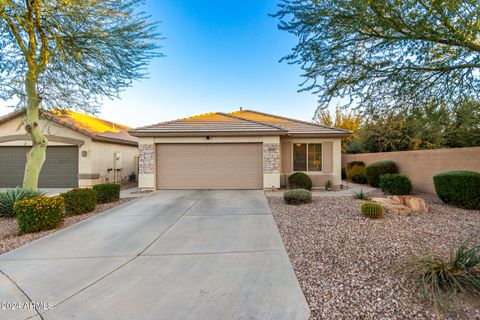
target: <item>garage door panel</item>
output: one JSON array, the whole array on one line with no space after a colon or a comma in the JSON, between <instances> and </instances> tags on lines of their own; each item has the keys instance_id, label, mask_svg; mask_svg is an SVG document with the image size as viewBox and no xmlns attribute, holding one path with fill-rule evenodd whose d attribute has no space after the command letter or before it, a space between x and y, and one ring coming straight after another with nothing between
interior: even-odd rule
<instances>
[{"instance_id":1,"label":"garage door panel","mask_svg":"<svg viewBox=\"0 0 480 320\"><path fill-rule=\"evenodd\" d=\"M46 160L41 171L39 181L39 187L43 188L58 187L78 187L78 147L74 146L51 146L47 148ZM26 161L26 155L31 147L24 147L6 146L0 148L0 163L3 163L0 167L0 187L12 187L21 186L23 182L24 169Z\"/></svg>"},{"instance_id":2,"label":"garage door panel","mask_svg":"<svg viewBox=\"0 0 480 320\"><path fill-rule=\"evenodd\" d=\"M157 144L157 189L259 189L263 188L262 155L262 145L258 143L251 143L247 144Z\"/></svg>"}]
</instances>

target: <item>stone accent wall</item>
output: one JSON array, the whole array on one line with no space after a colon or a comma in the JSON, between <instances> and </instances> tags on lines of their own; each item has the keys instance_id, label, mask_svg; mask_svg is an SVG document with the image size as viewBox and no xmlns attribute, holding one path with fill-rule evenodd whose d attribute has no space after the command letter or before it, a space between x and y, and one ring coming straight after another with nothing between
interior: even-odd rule
<instances>
[{"instance_id":1,"label":"stone accent wall","mask_svg":"<svg viewBox=\"0 0 480 320\"><path fill-rule=\"evenodd\" d=\"M152 144L139 144L139 174L150 174L154 173L155 159L155 146Z\"/></svg>"},{"instance_id":2,"label":"stone accent wall","mask_svg":"<svg viewBox=\"0 0 480 320\"><path fill-rule=\"evenodd\" d=\"M263 174L276 174L280 173L280 143L263 143Z\"/></svg>"}]
</instances>

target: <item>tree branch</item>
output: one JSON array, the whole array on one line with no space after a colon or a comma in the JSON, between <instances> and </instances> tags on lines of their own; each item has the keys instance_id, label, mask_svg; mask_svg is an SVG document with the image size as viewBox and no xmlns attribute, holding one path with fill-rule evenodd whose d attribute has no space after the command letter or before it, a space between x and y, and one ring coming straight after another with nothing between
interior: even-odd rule
<instances>
[{"instance_id":1,"label":"tree branch","mask_svg":"<svg viewBox=\"0 0 480 320\"><path fill-rule=\"evenodd\" d=\"M35 17L34 21L35 27L39 34L41 41L41 45L39 61L38 67L36 71L37 75L43 71L44 71L48 63L50 53L48 46L48 38L45 33L42 26L41 21L41 12L40 1L36 0L34 1L35 9Z\"/></svg>"},{"instance_id":2,"label":"tree branch","mask_svg":"<svg viewBox=\"0 0 480 320\"><path fill-rule=\"evenodd\" d=\"M16 26L6 13L4 5L0 5L0 15L6 22L12 34L16 40L23 54L26 56L28 52L27 48L25 44L20 35L20 33L17 27Z\"/></svg>"}]
</instances>

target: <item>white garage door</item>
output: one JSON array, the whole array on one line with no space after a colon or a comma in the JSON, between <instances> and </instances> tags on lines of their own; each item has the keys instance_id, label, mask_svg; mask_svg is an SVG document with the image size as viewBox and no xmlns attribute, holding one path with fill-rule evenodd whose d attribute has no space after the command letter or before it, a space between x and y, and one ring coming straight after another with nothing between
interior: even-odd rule
<instances>
[{"instance_id":1,"label":"white garage door","mask_svg":"<svg viewBox=\"0 0 480 320\"><path fill-rule=\"evenodd\" d=\"M233 144L157 144L156 153L156 169L157 189L263 189L263 156L261 143L239 143Z\"/></svg>"}]
</instances>

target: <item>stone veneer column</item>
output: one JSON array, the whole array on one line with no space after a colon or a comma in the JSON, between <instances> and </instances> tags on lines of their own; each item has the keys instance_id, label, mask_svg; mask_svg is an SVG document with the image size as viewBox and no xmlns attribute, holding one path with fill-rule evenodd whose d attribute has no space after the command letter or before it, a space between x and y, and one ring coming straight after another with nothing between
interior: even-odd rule
<instances>
[{"instance_id":1,"label":"stone veneer column","mask_svg":"<svg viewBox=\"0 0 480 320\"><path fill-rule=\"evenodd\" d=\"M263 171L264 189L276 189L280 187L280 168L281 160L280 147L279 138L275 138L279 141L274 143L270 141L264 141L263 146Z\"/></svg>"},{"instance_id":2,"label":"stone veneer column","mask_svg":"<svg viewBox=\"0 0 480 320\"><path fill-rule=\"evenodd\" d=\"M154 159L154 145L150 144L140 144L139 147L139 173L142 174L149 174L154 173L154 164L155 166Z\"/></svg>"},{"instance_id":3,"label":"stone veneer column","mask_svg":"<svg viewBox=\"0 0 480 320\"><path fill-rule=\"evenodd\" d=\"M139 143L139 188L147 190L148 189L155 189L155 145L151 144Z\"/></svg>"},{"instance_id":4,"label":"stone veneer column","mask_svg":"<svg viewBox=\"0 0 480 320\"><path fill-rule=\"evenodd\" d=\"M263 143L263 174L280 174L280 143Z\"/></svg>"}]
</instances>

